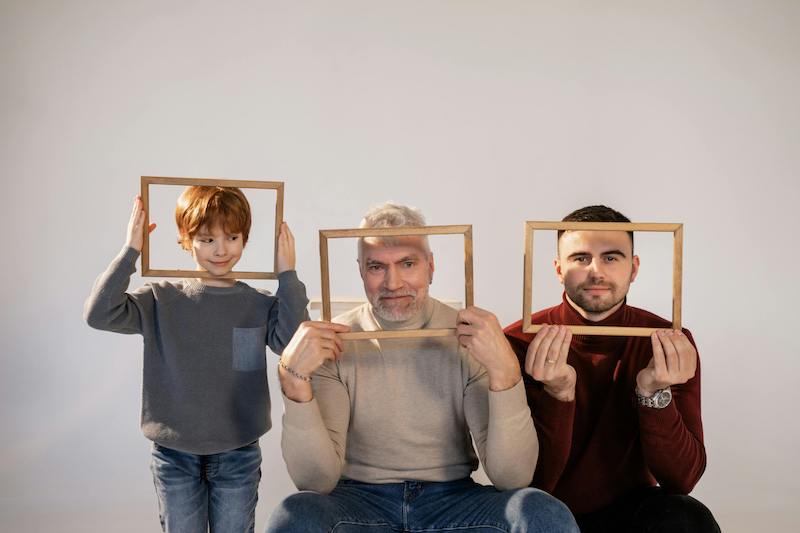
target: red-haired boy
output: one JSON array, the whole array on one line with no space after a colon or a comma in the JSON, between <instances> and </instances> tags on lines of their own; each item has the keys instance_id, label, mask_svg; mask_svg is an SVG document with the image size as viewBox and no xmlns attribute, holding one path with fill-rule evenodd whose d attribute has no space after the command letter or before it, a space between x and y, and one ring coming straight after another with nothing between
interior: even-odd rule
<instances>
[{"instance_id":1,"label":"red-haired boy","mask_svg":"<svg viewBox=\"0 0 800 533\"><path fill-rule=\"evenodd\" d=\"M238 188L197 186L187 188L178 201L176 215L180 246L191 253L198 270L210 273L209 277L149 283L133 292L126 291L143 243L145 214L140 197L135 199L124 248L99 277L85 305L85 320L94 328L126 334L140 333L144 339L144 353L141 427L145 436L153 441L151 466L158 498L160 519L164 532L235 531L253 531L261 458L258 440L271 426L266 372L265 345L280 354L301 322L307 319L305 287L295 273L295 241L286 223L280 229L277 255L279 287L276 296L227 277L240 258L249 235L252 214L246 198Z\"/></svg>"}]
</instances>

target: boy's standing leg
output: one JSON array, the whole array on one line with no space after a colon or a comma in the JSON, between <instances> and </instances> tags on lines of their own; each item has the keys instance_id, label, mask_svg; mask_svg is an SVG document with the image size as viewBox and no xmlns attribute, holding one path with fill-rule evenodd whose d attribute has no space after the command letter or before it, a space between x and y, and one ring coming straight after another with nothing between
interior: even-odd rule
<instances>
[{"instance_id":1,"label":"boy's standing leg","mask_svg":"<svg viewBox=\"0 0 800 533\"><path fill-rule=\"evenodd\" d=\"M208 523L208 487L203 475L203 456L178 451L153 443L151 465L158 501L160 522L164 533L203 533L207 531Z\"/></svg>"},{"instance_id":2,"label":"boy's standing leg","mask_svg":"<svg viewBox=\"0 0 800 533\"><path fill-rule=\"evenodd\" d=\"M260 476L261 453L258 441L231 451L208 455L198 455L170 449L154 443L153 448L152 468L159 504L159 513L163 531L167 533L233 533L254 532L255 514Z\"/></svg>"},{"instance_id":3,"label":"boy's standing leg","mask_svg":"<svg viewBox=\"0 0 800 533\"><path fill-rule=\"evenodd\" d=\"M234 450L208 456L206 471L209 493L209 524L211 533L253 533L255 526L255 512L258 496L258 487L261 475L261 453L259 443L256 441L248 445Z\"/></svg>"}]
</instances>

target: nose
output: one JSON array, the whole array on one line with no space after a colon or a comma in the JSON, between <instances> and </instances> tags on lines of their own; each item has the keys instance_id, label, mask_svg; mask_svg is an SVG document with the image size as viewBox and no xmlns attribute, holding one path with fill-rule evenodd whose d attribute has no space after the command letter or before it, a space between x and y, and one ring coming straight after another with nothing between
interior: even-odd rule
<instances>
[{"instance_id":1,"label":"nose","mask_svg":"<svg viewBox=\"0 0 800 533\"><path fill-rule=\"evenodd\" d=\"M604 265L601 259L593 259L589 266L590 272L593 277L601 280L604 276Z\"/></svg>"},{"instance_id":2,"label":"nose","mask_svg":"<svg viewBox=\"0 0 800 533\"><path fill-rule=\"evenodd\" d=\"M223 257L227 255L227 244L224 239L219 239L221 240L216 240L213 254L216 257Z\"/></svg>"},{"instance_id":3,"label":"nose","mask_svg":"<svg viewBox=\"0 0 800 533\"><path fill-rule=\"evenodd\" d=\"M398 290L402 288L404 284L400 274L396 266L390 264L386 271L386 275L384 279L384 286L387 290L394 291Z\"/></svg>"}]
</instances>

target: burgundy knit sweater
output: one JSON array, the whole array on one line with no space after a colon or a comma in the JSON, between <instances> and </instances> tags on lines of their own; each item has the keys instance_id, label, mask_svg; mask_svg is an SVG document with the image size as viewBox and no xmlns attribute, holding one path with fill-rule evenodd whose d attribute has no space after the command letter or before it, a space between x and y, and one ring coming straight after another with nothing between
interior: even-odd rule
<instances>
[{"instance_id":1,"label":"burgundy knit sweater","mask_svg":"<svg viewBox=\"0 0 800 533\"><path fill-rule=\"evenodd\" d=\"M609 505L629 489L658 484L669 492L688 494L702 475L706 464L700 405L700 374L699 361L696 376L685 384L672 386L673 401L665 409L656 409L639 406L635 400L636 375L653 357L650 337L575 336L572 341L567 362L575 368L577 376L575 401L562 403L544 391L541 384L524 373L526 392L540 443L540 453L532 485L547 491L567 504L574 514L589 513ZM562 304L533 314L532 323L652 327L671 328L669 322L651 313L624 304L618 311L600 322L590 322L577 313L564 297ZM508 326L505 332L523 367L527 348L535 335L522 333L521 321ZM694 346L694 341L688 330L683 330Z\"/></svg>"}]
</instances>

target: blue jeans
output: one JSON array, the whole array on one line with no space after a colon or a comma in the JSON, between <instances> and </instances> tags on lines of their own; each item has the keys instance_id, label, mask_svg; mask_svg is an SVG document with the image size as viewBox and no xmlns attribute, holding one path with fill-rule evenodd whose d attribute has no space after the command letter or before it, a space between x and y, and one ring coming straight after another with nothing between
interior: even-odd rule
<instances>
[{"instance_id":1,"label":"blue jeans","mask_svg":"<svg viewBox=\"0 0 800 533\"><path fill-rule=\"evenodd\" d=\"M469 478L448 482L420 482L414 481L386 484L371 484L342 479L329 496L309 491L299 492L285 499L272 513L266 529L268 533L295 533L448 532L490 533L505 532L578 533L578 528L571 513L563 503L544 492L534 488L500 491L490 486L479 485Z\"/></svg>"},{"instance_id":2,"label":"blue jeans","mask_svg":"<svg viewBox=\"0 0 800 533\"><path fill-rule=\"evenodd\" d=\"M241 533L254 531L258 484L260 480L261 451L257 441L246 446L226 452L208 455L199 455L178 451L153 443L151 467L158 499L160 519L163 531L167 533L206 533L210 529L211 533Z\"/></svg>"}]
</instances>

